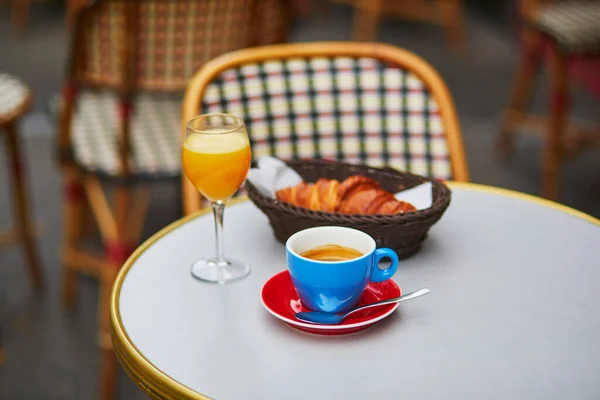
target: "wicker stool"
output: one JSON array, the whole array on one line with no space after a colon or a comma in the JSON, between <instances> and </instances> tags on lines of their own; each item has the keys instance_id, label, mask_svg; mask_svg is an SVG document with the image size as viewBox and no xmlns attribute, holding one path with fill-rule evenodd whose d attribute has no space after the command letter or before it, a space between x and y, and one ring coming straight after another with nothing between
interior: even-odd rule
<instances>
[{"instance_id":1,"label":"wicker stool","mask_svg":"<svg viewBox=\"0 0 600 400\"><path fill-rule=\"evenodd\" d=\"M0 245L15 241L22 242L32 281L36 289L41 288L43 283L38 254L34 242L33 228L27 208L28 203L24 173L21 158L20 144L17 132L17 121L27 110L31 102L31 95L29 89L17 78L4 74L0 74L0 136L6 140L6 146L8 166L12 180L16 221L14 233L6 233L0 234Z\"/></svg>"}]
</instances>

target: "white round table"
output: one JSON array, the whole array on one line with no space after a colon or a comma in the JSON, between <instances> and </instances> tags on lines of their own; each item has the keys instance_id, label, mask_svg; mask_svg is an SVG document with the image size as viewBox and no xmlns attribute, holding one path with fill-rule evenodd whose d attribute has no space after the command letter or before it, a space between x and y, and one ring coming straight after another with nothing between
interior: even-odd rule
<instances>
[{"instance_id":1,"label":"white round table","mask_svg":"<svg viewBox=\"0 0 600 400\"><path fill-rule=\"evenodd\" d=\"M451 205L440 221L433 227L419 254L402 262L394 279L405 293L426 286L432 290L428 296L401 305L394 314L369 329L353 335L330 337L302 333L291 328L264 311L258 295L267 278L286 268L284 246L275 240L266 217L248 200L229 205L225 215L225 251L252 264L252 273L246 279L224 286L203 283L190 277L190 266L195 259L213 252L213 219L206 211L168 226L142 245L122 268L114 289L112 305L113 340L119 359L133 380L154 398L181 399L394 399L600 399L600 220L548 201L514 192L469 184L451 184L453 195Z\"/></svg>"}]
</instances>

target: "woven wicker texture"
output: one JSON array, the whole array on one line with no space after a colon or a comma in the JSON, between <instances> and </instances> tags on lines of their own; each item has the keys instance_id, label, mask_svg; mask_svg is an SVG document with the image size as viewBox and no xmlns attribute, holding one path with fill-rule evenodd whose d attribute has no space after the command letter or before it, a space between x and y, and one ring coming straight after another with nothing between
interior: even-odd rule
<instances>
[{"instance_id":1,"label":"woven wicker texture","mask_svg":"<svg viewBox=\"0 0 600 400\"><path fill-rule=\"evenodd\" d=\"M220 54L254 45L276 43L282 40L281 33L285 23L283 0L257 0L253 1L237 0L151 0L135 2L137 16L131 27L126 27L126 1L108 0L102 2L85 16L85 59L79 72L79 79L97 85L119 86L122 82L122 51L128 30L135 32L135 53L132 57L135 61L135 87L156 90L170 90L183 89L191 76L203 63Z\"/></svg>"},{"instance_id":2,"label":"woven wicker texture","mask_svg":"<svg viewBox=\"0 0 600 400\"><path fill-rule=\"evenodd\" d=\"M246 185L249 197L268 217L276 238L283 243L293 234L301 230L313 227L331 225L349 227L361 230L374 238L378 247L387 247L395 250L401 258L407 258L417 253L431 226L439 220L450 203L451 191L440 181L433 181L433 203L431 208L415 212L395 215L348 215L311 210L299 207L264 196L248 181ZM385 190L394 193L419 185L428 179L409 173L404 173L387 168L382 169L337 162L313 161L294 161L289 163L307 182L314 182L321 177L342 180L353 175L363 175L376 179Z\"/></svg>"}]
</instances>

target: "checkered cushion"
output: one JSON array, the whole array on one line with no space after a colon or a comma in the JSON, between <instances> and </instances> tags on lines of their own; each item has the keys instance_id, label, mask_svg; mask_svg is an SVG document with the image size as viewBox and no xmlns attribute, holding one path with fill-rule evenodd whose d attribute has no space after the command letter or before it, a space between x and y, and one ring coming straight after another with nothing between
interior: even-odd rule
<instances>
[{"instance_id":1,"label":"checkered cushion","mask_svg":"<svg viewBox=\"0 0 600 400\"><path fill-rule=\"evenodd\" d=\"M178 176L180 172L180 132L181 96L150 94L138 94L134 101L131 123L132 161L132 173L137 175L162 176ZM119 131L118 99L112 92L102 91L85 91L78 95L72 129L73 157L75 162L88 171L108 175L117 175L120 170L117 135Z\"/></svg>"},{"instance_id":2,"label":"checkered cushion","mask_svg":"<svg viewBox=\"0 0 600 400\"><path fill-rule=\"evenodd\" d=\"M314 158L333 159L376 166L387 166L435 178L451 179L451 169L446 139L437 103L423 82L414 74L371 58L311 58L280 60L248 65L222 72L207 88L202 101L202 112L224 112L237 115L246 121L255 160L265 154L285 159L306 159Z\"/></svg>"},{"instance_id":3,"label":"checkered cushion","mask_svg":"<svg viewBox=\"0 0 600 400\"><path fill-rule=\"evenodd\" d=\"M553 3L542 9L535 22L537 27L541 30L554 38L561 49L568 53L591 53L596 54L600 53L600 2L592 0L578 0Z\"/></svg>"},{"instance_id":4,"label":"checkered cushion","mask_svg":"<svg viewBox=\"0 0 600 400\"><path fill-rule=\"evenodd\" d=\"M0 121L8 120L16 117L15 113L25 105L29 95L29 91L26 85L22 81L17 78L7 74L0 74Z\"/></svg>"}]
</instances>

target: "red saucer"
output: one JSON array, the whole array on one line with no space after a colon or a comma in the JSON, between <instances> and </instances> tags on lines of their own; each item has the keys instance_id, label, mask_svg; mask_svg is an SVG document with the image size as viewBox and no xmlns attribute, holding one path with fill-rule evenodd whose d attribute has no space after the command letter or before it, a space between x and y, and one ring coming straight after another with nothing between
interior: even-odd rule
<instances>
[{"instance_id":1,"label":"red saucer","mask_svg":"<svg viewBox=\"0 0 600 400\"><path fill-rule=\"evenodd\" d=\"M264 285L261 294L262 303L268 312L292 327L307 332L325 335L339 335L353 333L367 328L391 314L397 308L399 304L384 305L367 309L348 316L340 325L319 325L303 322L295 318L295 313L309 310L303 306L294 288L288 270L279 273L270 278ZM370 282L362 296L358 305L368 304L387 299L400 296L400 289L392 279L378 283Z\"/></svg>"}]
</instances>

